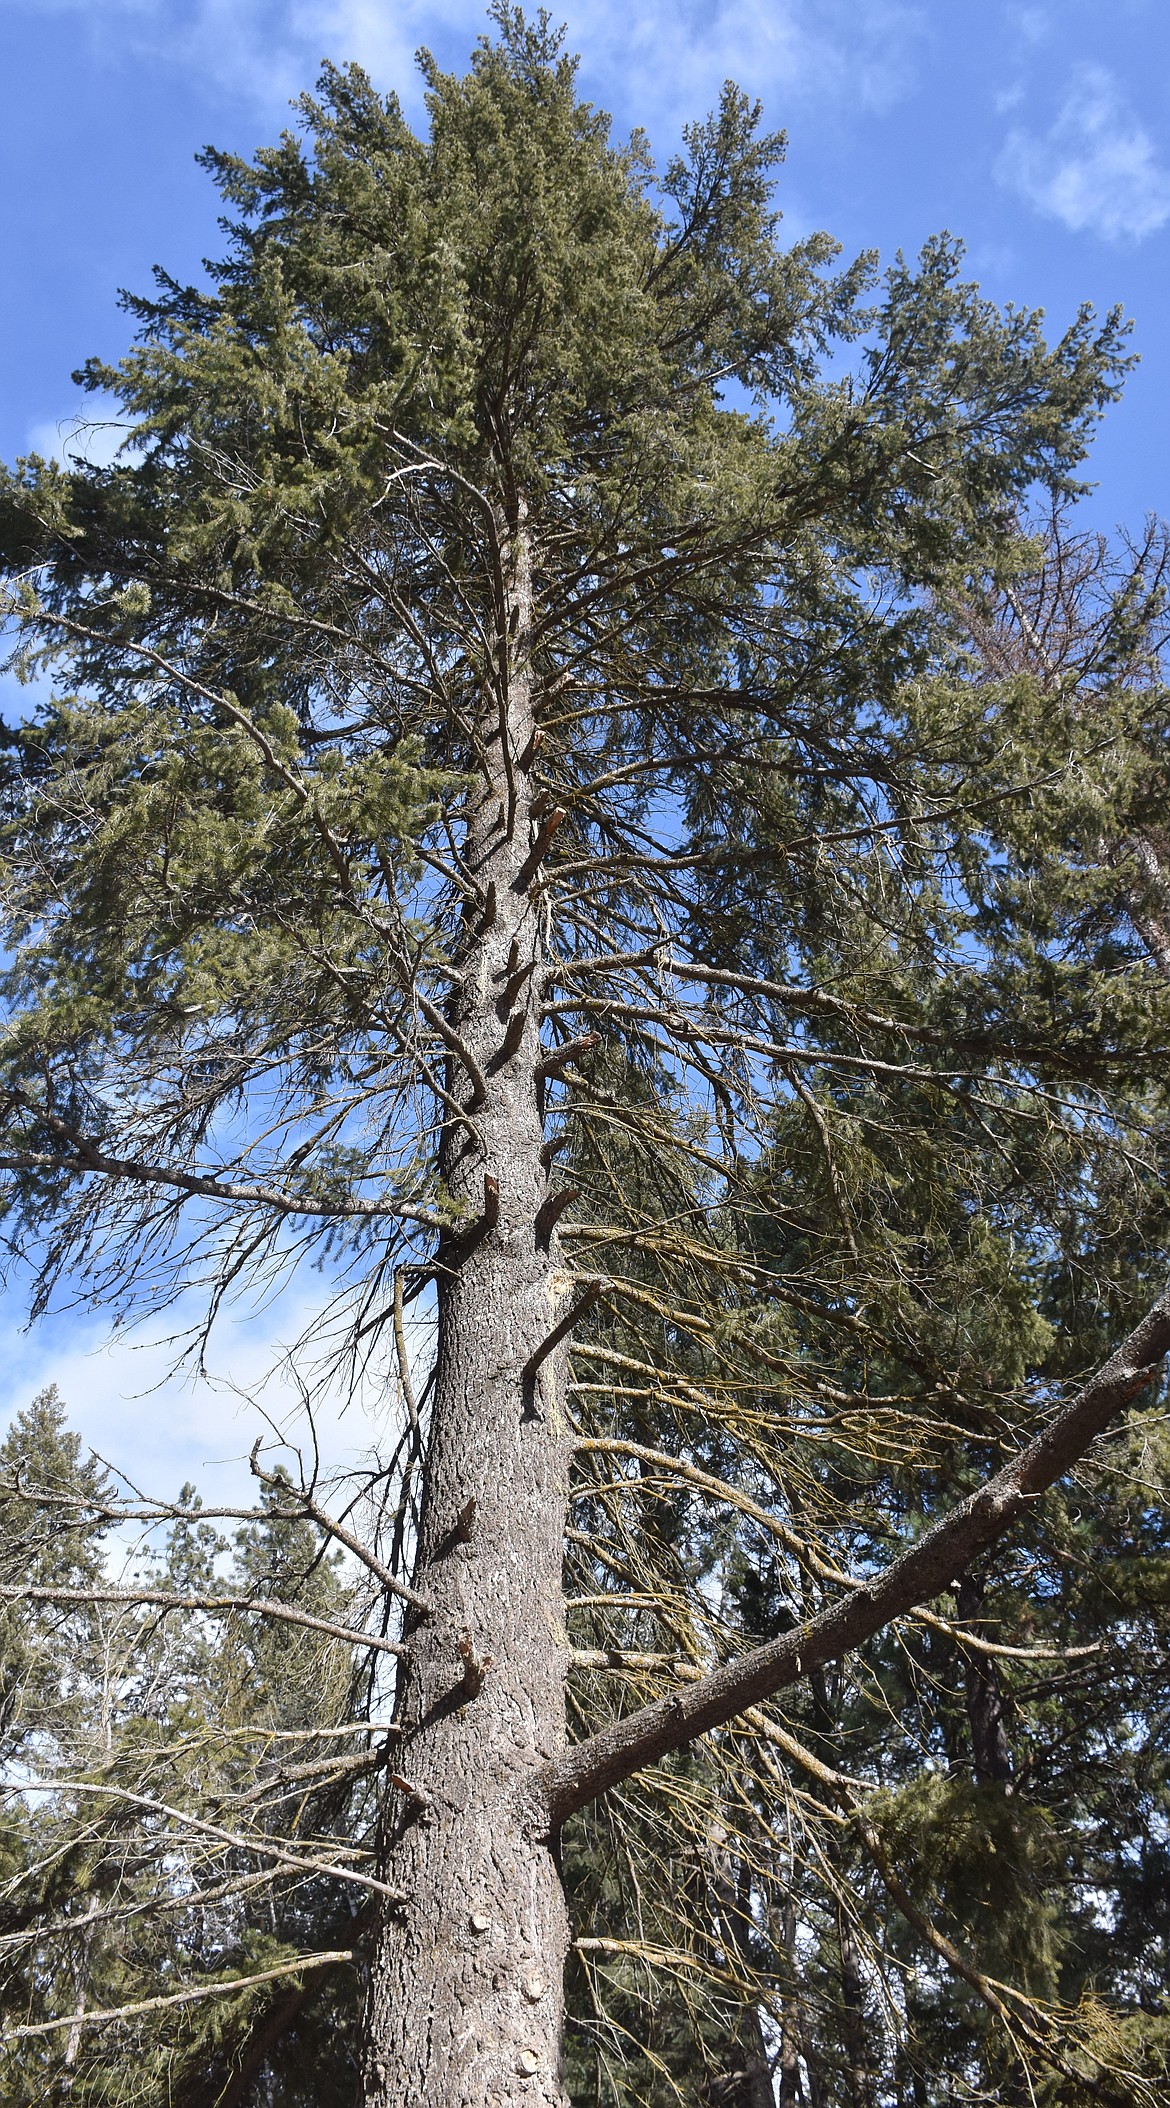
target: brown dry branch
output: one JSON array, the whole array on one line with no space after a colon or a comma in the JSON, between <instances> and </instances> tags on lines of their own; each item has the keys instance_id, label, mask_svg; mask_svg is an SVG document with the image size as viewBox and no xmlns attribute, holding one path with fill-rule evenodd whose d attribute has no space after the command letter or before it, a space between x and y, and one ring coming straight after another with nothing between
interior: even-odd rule
<instances>
[{"instance_id":1,"label":"brown dry branch","mask_svg":"<svg viewBox=\"0 0 1170 2108\"><path fill-rule=\"evenodd\" d=\"M0 2049L20 2041L49 2035L71 2027L90 2029L216 1998L226 1997L298 1974L351 1962L355 1957L350 1949L305 1955L278 1967L240 1978L224 1980L106 2010L94 2010L60 2016L48 2021L5 2029L0 2036Z\"/></svg>"},{"instance_id":2,"label":"brown dry branch","mask_svg":"<svg viewBox=\"0 0 1170 2108\"><path fill-rule=\"evenodd\" d=\"M375 1651L400 1657L406 1650L403 1644L380 1635L344 1626L297 1609L294 1605L244 1595L190 1594L146 1587L103 1587L96 1584L77 1588L23 1584L0 1584L0 1601L79 1606L152 1607L168 1611L196 1611L214 1615L245 1613L294 1626Z\"/></svg>"},{"instance_id":3,"label":"brown dry branch","mask_svg":"<svg viewBox=\"0 0 1170 2108\"><path fill-rule=\"evenodd\" d=\"M816 1669L854 1650L902 1614L936 1597L1006 1532L1027 1506L1071 1468L1117 1415L1156 1380L1170 1345L1170 1290L1151 1309L1105 1364L1011 1462L934 1524L887 1569L806 1624L705 1677L700 1684L671 1695L572 1748L548 1773L547 1788L553 1819L560 1822L633 1773L728 1722Z\"/></svg>"}]
</instances>

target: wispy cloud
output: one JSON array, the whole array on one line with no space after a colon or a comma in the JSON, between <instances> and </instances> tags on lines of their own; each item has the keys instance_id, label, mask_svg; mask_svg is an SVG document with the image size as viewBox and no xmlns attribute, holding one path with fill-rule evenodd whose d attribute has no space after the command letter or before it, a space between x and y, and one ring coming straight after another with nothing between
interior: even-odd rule
<instances>
[{"instance_id":1,"label":"wispy cloud","mask_svg":"<svg viewBox=\"0 0 1170 2108\"><path fill-rule=\"evenodd\" d=\"M1054 27L1052 12L1048 7L1034 5L1008 6L1006 13L1008 22L1025 44L1034 45L1044 40Z\"/></svg>"},{"instance_id":2,"label":"wispy cloud","mask_svg":"<svg viewBox=\"0 0 1170 2108\"><path fill-rule=\"evenodd\" d=\"M124 461L128 458L125 449L129 427L114 399L89 397L84 410L68 413L59 418L40 421L30 428L27 435L27 451L59 462L82 463L95 467L109 467L120 457Z\"/></svg>"},{"instance_id":3,"label":"wispy cloud","mask_svg":"<svg viewBox=\"0 0 1170 2108\"><path fill-rule=\"evenodd\" d=\"M997 166L998 177L1037 208L1075 232L1091 232L1109 241L1138 241L1158 230L1170 219L1170 175L1152 139L1121 94L1112 76L1100 67L1083 67L1076 72L1053 125L1040 135L1016 127L1009 136Z\"/></svg>"},{"instance_id":4,"label":"wispy cloud","mask_svg":"<svg viewBox=\"0 0 1170 2108\"><path fill-rule=\"evenodd\" d=\"M798 97L881 111L907 91L928 17L920 0L685 0L593 0L566 0L551 12L567 19L570 44L583 52L587 90L612 107L621 122L672 123L708 108L723 79L731 75L768 100L773 122ZM177 64L224 91L271 110L311 83L322 56L362 63L382 87L396 87L415 115L421 104L412 58L419 44L433 45L443 58L457 64L488 24L484 0L8 0L33 12L84 14L88 34L103 40L110 50Z\"/></svg>"},{"instance_id":5,"label":"wispy cloud","mask_svg":"<svg viewBox=\"0 0 1170 2108\"><path fill-rule=\"evenodd\" d=\"M255 1491L247 1456L258 1435L274 1452L281 1441L311 1464L316 1453L325 1476L361 1468L373 1451L383 1448L398 1419L394 1388L378 1370L350 1386L320 1366L325 1316L322 1299L292 1284L273 1306L258 1310L240 1307L213 1332L203 1373L175 1369L177 1347L170 1333L198 1325L203 1308L194 1295L173 1306L164 1332L147 1316L141 1330L113 1330L99 1319L60 1313L21 1332L18 1298L9 1290L9 1325L4 1366L0 1373L0 1432L40 1389L54 1383L83 1442L153 1496L173 1500L184 1482L193 1481L208 1500L248 1500ZM408 1323L408 1349L419 1370L428 1368L433 1354L426 1317ZM305 1339L316 1344L303 1347L293 1368L289 1352Z\"/></svg>"},{"instance_id":6,"label":"wispy cloud","mask_svg":"<svg viewBox=\"0 0 1170 2108\"><path fill-rule=\"evenodd\" d=\"M445 26L472 18L477 11L464 0L433 0L426 6L415 0L9 0L9 4L42 15L74 14L83 17L86 35L111 60L154 61L197 78L204 86L266 110L281 109L292 96L311 85L322 57L356 61L394 86L408 83L413 71L413 52L426 33L441 34Z\"/></svg>"},{"instance_id":7,"label":"wispy cloud","mask_svg":"<svg viewBox=\"0 0 1170 2108\"><path fill-rule=\"evenodd\" d=\"M572 0L566 11L571 39L581 47L587 72L615 84L625 78L627 103L635 98L674 119L706 109L722 81L730 76L768 101L770 121L782 121L789 106L813 101L843 109L887 110L913 83L919 47L926 30L926 10L908 0L717 0L715 5L689 0L681 12L667 0L643 0L631 7L614 0ZM663 50L670 51L670 66L662 66Z\"/></svg>"}]
</instances>

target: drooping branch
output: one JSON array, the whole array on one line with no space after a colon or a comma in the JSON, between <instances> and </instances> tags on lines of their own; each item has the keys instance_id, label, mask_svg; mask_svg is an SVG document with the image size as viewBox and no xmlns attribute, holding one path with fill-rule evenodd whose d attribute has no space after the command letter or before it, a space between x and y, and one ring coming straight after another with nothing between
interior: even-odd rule
<instances>
[{"instance_id":1,"label":"drooping branch","mask_svg":"<svg viewBox=\"0 0 1170 2108\"><path fill-rule=\"evenodd\" d=\"M55 1605L74 1603L85 1606L100 1604L126 1607L142 1606L167 1610L194 1610L216 1615L240 1611L314 1631L356 1645L399 1656L406 1652L404 1644L317 1617L289 1605L267 1599L237 1594L182 1594L164 1589L106 1587L97 1585L77 1587L13 1584L0 1586L0 1602L31 1602Z\"/></svg>"},{"instance_id":2,"label":"drooping branch","mask_svg":"<svg viewBox=\"0 0 1170 2108\"><path fill-rule=\"evenodd\" d=\"M93 2028L163 2010L236 1994L310 1970L328 1968L353 1961L352 1950L336 1950L296 1958L282 1965L238 1979L224 1980L110 2009L60 2015L48 2021L9 2029L0 2039L0 2046L51 2034L73 2026Z\"/></svg>"},{"instance_id":3,"label":"drooping branch","mask_svg":"<svg viewBox=\"0 0 1170 2108\"><path fill-rule=\"evenodd\" d=\"M175 1167L110 1156L93 1141L36 1107L36 1116L44 1125L57 1130L67 1145L69 1154L17 1149L0 1155L0 1171L61 1170L79 1175L98 1174L108 1179L141 1185L156 1185L187 1196L260 1206L282 1216L327 1219L381 1220L390 1217L434 1231L443 1227L443 1219L435 1212L392 1203L382 1204L336 1199L327 1202L288 1195L268 1186L244 1184L190 1172Z\"/></svg>"},{"instance_id":4,"label":"drooping branch","mask_svg":"<svg viewBox=\"0 0 1170 2108\"><path fill-rule=\"evenodd\" d=\"M599 1732L566 1753L546 1774L547 1806L556 1825L615 1785L700 1736L722 1726L819 1667L857 1649L897 1617L934 1598L1007 1531L1028 1505L1068 1471L1116 1416L1155 1379L1170 1348L1170 1288L1109 1359L1013 1460L930 1528L880 1576L865 1583L812 1620Z\"/></svg>"},{"instance_id":5,"label":"drooping branch","mask_svg":"<svg viewBox=\"0 0 1170 2108\"><path fill-rule=\"evenodd\" d=\"M62 1777L47 1781L29 1779L3 1789L6 1796L15 1793L31 1795L78 1795L138 1808L150 1815L172 1823L179 1829L234 1853L247 1853L266 1860L274 1867L285 1867L299 1873L330 1878L400 1902L401 1894L375 1877L357 1869L314 1856L307 1850L296 1853L261 1831L251 1832L232 1831L151 1796L117 1785L111 1781Z\"/></svg>"},{"instance_id":6,"label":"drooping branch","mask_svg":"<svg viewBox=\"0 0 1170 2108\"><path fill-rule=\"evenodd\" d=\"M296 1493L292 1519L310 1518L322 1531L351 1552L367 1569L387 1592L408 1603L423 1616L429 1615L429 1606L423 1597L393 1574L372 1549L320 1504L307 1489L302 1488ZM257 1461L263 1437L258 1437L251 1452L250 1463L253 1474L267 1487L280 1490L280 1482L275 1475L265 1472ZM399 1300L396 1308L396 1322L400 1313L400 1269L395 1274L396 1290Z\"/></svg>"},{"instance_id":7,"label":"drooping branch","mask_svg":"<svg viewBox=\"0 0 1170 2108\"><path fill-rule=\"evenodd\" d=\"M1047 2016L1034 2000L986 1976L967 1953L944 1935L921 1908L895 1870L879 1832L868 1819L858 1794L873 1790L872 1782L855 1780L821 1761L792 1736L774 1727L764 1716L753 1714L751 1725L818 1781L833 1802L846 1814L863 1842L883 1884L900 1913L947 1966L966 1983L1011 2033L1019 2033L1036 2054L1068 2078L1078 2076L1043 2029Z\"/></svg>"}]
</instances>

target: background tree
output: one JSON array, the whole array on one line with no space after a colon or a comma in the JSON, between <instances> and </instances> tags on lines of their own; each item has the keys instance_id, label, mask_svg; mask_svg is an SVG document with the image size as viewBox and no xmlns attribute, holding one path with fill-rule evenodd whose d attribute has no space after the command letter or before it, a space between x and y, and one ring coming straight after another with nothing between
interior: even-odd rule
<instances>
[{"instance_id":1,"label":"background tree","mask_svg":"<svg viewBox=\"0 0 1170 2108\"><path fill-rule=\"evenodd\" d=\"M615 147L548 28L502 8L463 80L426 70L431 133L420 141L360 73L327 71L294 136L250 162L207 156L235 222L204 290L162 279L124 364L86 372L125 404L137 450L108 471L24 463L4 486L2 532L22 665L52 685L7 743L7 1008L0 1149L14 1246L38 1260L38 1305L81 1268L87 1292L132 1309L201 1283L209 1306L314 1254L333 1274L336 1355L401 1386L403 1438L338 1509L309 1477L275 1497L355 1562L352 1596L326 1614L265 1595L248 1551L238 1589L165 1587L153 1607L268 1620L400 1667L365 1887L378 1906L353 1934L366 1989L359 2050L365 2103L564 2101L560 1980L569 1942L557 1833L602 1797L623 1842L610 1877L583 1836L575 1965L595 2014L593 2093L604 2099L649 1967L686 1986L709 2051L708 2094L763 2087L763 2054L821 2100L864 2106L925 2027L936 2074L978 2096L1027 2064L1073 2098L1099 2080L1150 2097L1150 2030L1067 2011L1021 1935L997 1983L945 1926L978 1934L959 1878L972 1835L1011 1834L1017 1866L1040 1865L1044 1825L1006 1793L1010 1727L987 1671L988 1554L1021 1517L1038 1576L1062 1567L1061 1483L1099 1432L1157 1377L1170 1319L1157 1302L1077 1394L1072 1381L1133 1327L1165 1240L1162 1092L1169 992L1127 908L1102 915L1102 843L1129 840L1117 773L1135 684L987 676L962 610L999 607L1033 559L1016 522L1037 493L1063 501L1126 364L1120 321L1082 314L1052 348L1032 315L993 310L942 238L880 278L868 259L838 274L826 236L781 248L770 192L780 146L734 89L658 180L642 143ZM987 1799L937 1794L942 1730L912 1660L937 1638L952 1648ZM934 1972L915 1990L858 1908L857 1841ZM407 1309L433 1312L437 1351L424 1386L407 1357ZM946 1968L995 2020L990 2034L931 1999ZM894 1692L913 1781L875 1758ZM1144 683L1145 738L1165 741L1164 695ZM682 2059L645 2037L657 2085Z\"/></svg>"},{"instance_id":2,"label":"background tree","mask_svg":"<svg viewBox=\"0 0 1170 2108\"><path fill-rule=\"evenodd\" d=\"M280 1480L230 1549L185 1488L162 1546L110 1541L110 1523L142 1522L103 1471L84 1463L53 1392L16 1420L0 1456L6 1500L6 1686L10 1695L5 1810L7 1832L0 1946L6 2012L19 2034L5 2061L5 2097L19 2103L61 2097L104 2103L248 2099L263 2066L285 2100L350 2101L354 2083L352 1999L334 1997L329 1953L348 1958L354 1923L371 1892L360 1869L372 1812L362 1792L380 1759L369 1753L369 1708L356 1711L352 1648L319 1628L351 1603L317 1530L291 1506ZM205 1606L267 1593L306 1624L209 1616ZM122 2026L101 2026L97 2014L126 2011ZM77 1601L44 1600L55 1587Z\"/></svg>"}]
</instances>

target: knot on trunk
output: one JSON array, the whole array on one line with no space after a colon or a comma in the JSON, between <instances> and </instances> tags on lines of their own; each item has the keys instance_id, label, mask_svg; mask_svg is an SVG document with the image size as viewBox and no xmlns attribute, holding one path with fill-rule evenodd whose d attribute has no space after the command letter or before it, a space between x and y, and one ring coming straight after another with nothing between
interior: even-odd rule
<instances>
[{"instance_id":1,"label":"knot on trunk","mask_svg":"<svg viewBox=\"0 0 1170 2108\"><path fill-rule=\"evenodd\" d=\"M465 1701L475 1698L481 1691L487 1674L494 1660L491 1654L477 1655L469 1632L464 1632L458 1642L458 1650L463 1666L460 1688L461 1698Z\"/></svg>"}]
</instances>

